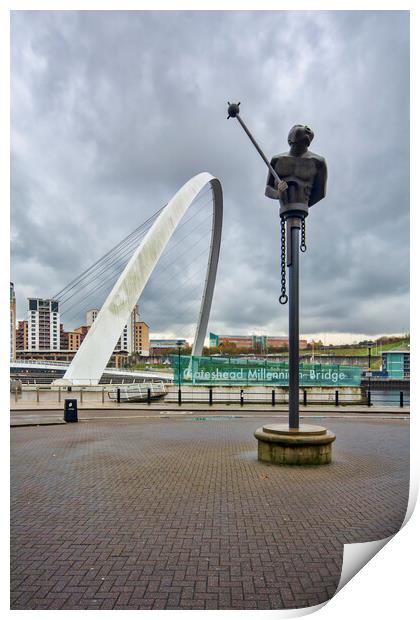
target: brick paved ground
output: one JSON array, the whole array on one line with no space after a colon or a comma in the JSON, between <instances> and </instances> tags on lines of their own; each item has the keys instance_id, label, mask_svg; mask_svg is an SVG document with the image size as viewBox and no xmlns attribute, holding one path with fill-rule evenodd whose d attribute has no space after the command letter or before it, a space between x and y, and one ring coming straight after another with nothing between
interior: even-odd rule
<instances>
[{"instance_id":1,"label":"brick paved ground","mask_svg":"<svg viewBox=\"0 0 420 620\"><path fill-rule=\"evenodd\" d=\"M408 421L331 419L323 423L337 434L333 465L316 468L287 468L260 464L256 459L256 442L252 435L260 420L246 418L191 421L179 419L102 421L82 422L74 425L12 428L11 609L271 609L319 604L332 596L340 578L343 543L377 540L397 531L404 517L408 493L409 471Z\"/></svg>"}]
</instances>

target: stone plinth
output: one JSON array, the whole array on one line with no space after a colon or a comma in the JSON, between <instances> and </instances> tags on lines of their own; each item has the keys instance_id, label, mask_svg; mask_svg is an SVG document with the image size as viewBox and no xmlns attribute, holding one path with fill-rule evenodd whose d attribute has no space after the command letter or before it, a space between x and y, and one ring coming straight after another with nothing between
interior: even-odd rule
<instances>
[{"instance_id":1,"label":"stone plinth","mask_svg":"<svg viewBox=\"0 0 420 620\"><path fill-rule=\"evenodd\" d=\"M336 437L332 432L320 426L302 425L297 429L291 429L285 424L268 424L256 430L254 434L258 441L258 460L279 465L316 465L327 464L331 462L332 444Z\"/></svg>"}]
</instances>

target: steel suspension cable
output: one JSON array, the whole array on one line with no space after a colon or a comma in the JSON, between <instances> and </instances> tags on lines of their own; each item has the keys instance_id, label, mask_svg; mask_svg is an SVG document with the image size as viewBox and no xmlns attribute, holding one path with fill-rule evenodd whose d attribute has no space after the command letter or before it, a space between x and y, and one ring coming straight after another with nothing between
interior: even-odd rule
<instances>
[{"instance_id":1,"label":"steel suspension cable","mask_svg":"<svg viewBox=\"0 0 420 620\"><path fill-rule=\"evenodd\" d=\"M134 238L127 246L124 252L99 272L96 276L97 277L107 271L109 272L114 267L118 267L113 269L110 276L108 277L85 296L65 309L62 315L67 315L72 309L81 304L93 295L104 288L111 280L114 280L116 273L122 266L122 262L128 255L131 252L132 246L136 241ZM165 254L166 256L172 252L193 232L201 227L209 217L207 215L195 228L178 240ZM177 230L181 229L183 227L196 216L203 211L200 211L187 218L187 220L180 225ZM87 288L86 287L90 281L86 281L79 289L79 291L71 296L72 300L81 294L83 288ZM164 270L157 280L162 278L167 271L168 266L174 264L173 259L170 264L163 264ZM69 296L64 300L63 305L69 302L70 298ZM201 199L206 196L207 191L200 196ZM79 313L75 312L69 320L74 317ZM194 246L198 244L202 237L194 244ZM208 201L202 208L206 206L211 201ZM181 255L185 255L184 251Z\"/></svg>"},{"instance_id":2,"label":"steel suspension cable","mask_svg":"<svg viewBox=\"0 0 420 620\"><path fill-rule=\"evenodd\" d=\"M103 282L93 289L84 297L80 299L64 310L60 315L64 316L70 312L74 308L80 305L88 299L94 294L105 287L107 284L115 282L115 278L121 270L118 268L113 271ZM169 266L165 266L164 270L160 277L168 271ZM66 320L69 321L77 315L78 311ZM173 265L177 261L173 260L169 265ZM197 229L205 223L201 222L199 226L194 229ZM193 247L198 244L201 238L192 246ZM155 282L159 279L155 279L154 282ZM180 241L176 244L179 245ZM187 252L183 252L184 255Z\"/></svg>"},{"instance_id":3,"label":"steel suspension cable","mask_svg":"<svg viewBox=\"0 0 420 620\"><path fill-rule=\"evenodd\" d=\"M91 266L56 294L54 298L64 301L64 297L84 280L96 276L95 271L97 271L107 264L112 265L116 256L119 258L118 254L127 247L131 247L143 237L153 224L153 220L160 214L165 207L163 207L155 213L138 227ZM206 190L196 199L196 203L203 199L210 190ZM178 228L182 228L189 220L187 220Z\"/></svg>"},{"instance_id":4,"label":"steel suspension cable","mask_svg":"<svg viewBox=\"0 0 420 620\"><path fill-rule=\"evenodd\" d=\"M94 267L103 261L107 257L114 252L129 239L145 226L152 220L157 217L160 213L165 207L165 205L144 222L131 233L110 250L87 269L80 274L73 280L56 294L52 297L57 300L61 294L65 291L72 285L82 278L86 274L90 272Z\"/></svg>"},{"instance_id":5,"label":"steel suspension cable","mask_svg":"<svg viewBox=\"0 0 420 620\"><path fill-rule=\"evenodd\" d=\"M86 296L61 312L64 316L67 312L78 304L84 301L101 288L108 282L116 276L119 271L122 271L121 267L125 266L128 260L123 260L132 255L132 247L129 247L121 256L110 265L109 265L96 275L97 279L101 275L107 272L110 274L103 283L96 287ZM78 292L74 293L62 301L62 307L69 303L70 299L72 301L91 283L87 280L81 287L80 285ZM202 227L208 217L202 221L190 232L179 240L171 247L171 252L178 247L184 239L194 231ZM164 265L165 268L173 264L173 260L169 265ZM170 252L166 252L168 256ZM115 268L110 271L113 266Z\"/></svg>"}]
</instances>

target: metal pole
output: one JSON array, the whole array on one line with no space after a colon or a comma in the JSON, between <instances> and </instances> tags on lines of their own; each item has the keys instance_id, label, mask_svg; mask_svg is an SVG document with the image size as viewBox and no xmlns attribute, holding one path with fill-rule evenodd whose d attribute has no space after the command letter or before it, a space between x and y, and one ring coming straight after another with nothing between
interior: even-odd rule
<instances>
[{"instance_id":1,"label":"metal pole","mask_svg":"<svg viewBox=\"0 0 420 620\"><path fill-rule=\"evenodd\" d=\"M256 149L259 154L267 166L270 172L273 176L277 183L279 185L286 189L287 185L278 175L263 152L259 145L240 116L239 111L239 107L240 103L237 104L228 102L229 107L228 110L228 118L236 118L247 135Z\"/></svg>"},{"instance_id":2,"label":"metal pole","mask_svg":"<svg viewBox=\"0 0 420 620\"><path fill-rule=\"evenodd\" d=\"M301 222L300 218L292 217L287 219L288 245L289 288L289 428L299 429L299 235Z\"/></svg>"},{"instance_id":3,"label":"metal pole","mask_svg":"<svg viewBox=\"0 0 420 620\"><path fill-rule=\"evenodd\" d=\"M259 154L267 166L270 172L276 180L279 185L282 181L272 166L255 139L238 113L236 116L237 119L247 135L250 139Z\"/></svg>"},{"instance_id":4,"label":"metal pole","mask_svg":"<svg viewBox=\"0 0 420 620\"><path fill-rule=\"evenodd\" d=\"M178 405L180 406L182 402L181 387L181 367L180 354L181 348L179 344L178 347Z\"/></svg>"},{"instance_id":5,"label":"metal pole","mask_svg":"<svg viewBox=\"0 0 420 620\"><path fill-rule=\"evenodd\" d=\"M178 346L178 388L180 391L181 387L181 373L180 356L180 352L181 348Z\"/></svg>"}]
</instances>

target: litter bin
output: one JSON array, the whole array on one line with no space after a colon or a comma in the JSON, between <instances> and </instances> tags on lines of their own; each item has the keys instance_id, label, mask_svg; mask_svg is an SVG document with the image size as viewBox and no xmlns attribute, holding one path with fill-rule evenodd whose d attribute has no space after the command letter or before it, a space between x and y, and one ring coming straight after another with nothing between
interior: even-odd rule
<instances>
[{"instance_id":1,"label":"litter bin","mask_svg":"<svg viewBox=\"0 0 420 620\"><path fill-rule=\"evenodd\" d=\"M78 418L77 399L65 399L64 404L64 422L78 422Z\"/></svg>"}]
</instances>

